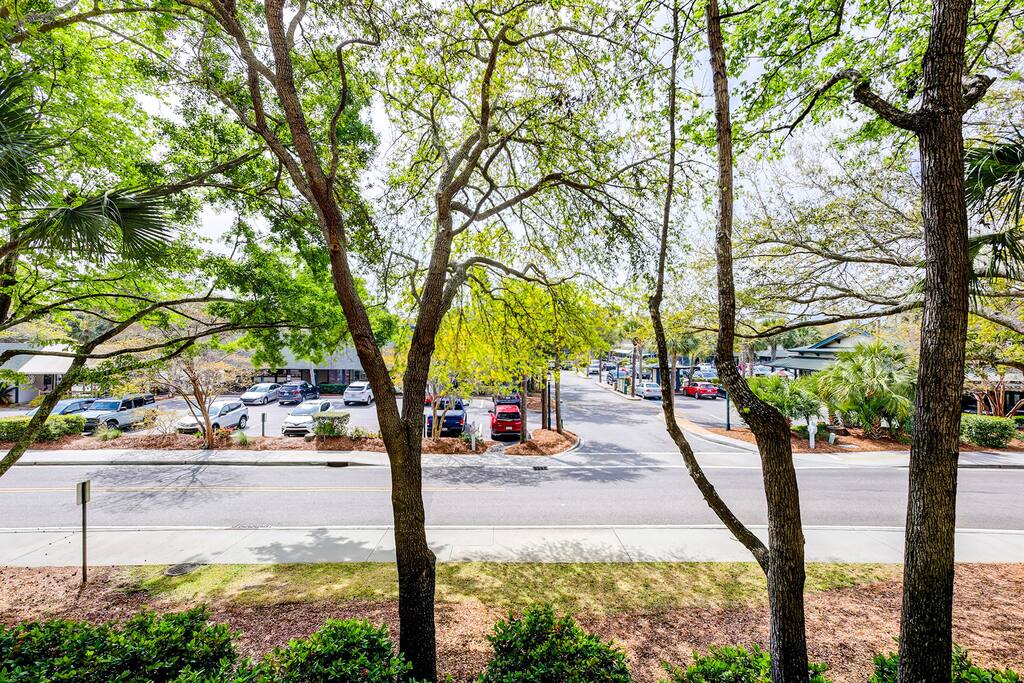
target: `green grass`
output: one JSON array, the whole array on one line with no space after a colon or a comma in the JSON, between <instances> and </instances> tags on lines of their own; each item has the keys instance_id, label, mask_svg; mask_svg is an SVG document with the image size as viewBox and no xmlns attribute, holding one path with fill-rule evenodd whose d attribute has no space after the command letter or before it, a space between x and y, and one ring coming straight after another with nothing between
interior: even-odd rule
<instances>
[{"instance_id":1,"label":"green grass","mask_svg":"<svg viewBox=\"0 0 1024 683\"><path fill-rule=\"evenodd\" d=\"M550 603L559 611L600 613L604 614L695 606L730 607L765 603L765 578L755 563L588 563L584 564L490 563L445 563L437 565L437 598L439 602L476 603L507 609L518 609L535 602ZM128 590L140 590L175 603L220 602L254 605L322 601L372 601L397 599L397 577L394 565L379 563L348 563L340 564L210 565L181 577L164 577L162 567L139 567L128 569ZM807 592L823 591L899 579L899 565L838 564L810 564L807 568Z\"/></svg>"}]
</instances>

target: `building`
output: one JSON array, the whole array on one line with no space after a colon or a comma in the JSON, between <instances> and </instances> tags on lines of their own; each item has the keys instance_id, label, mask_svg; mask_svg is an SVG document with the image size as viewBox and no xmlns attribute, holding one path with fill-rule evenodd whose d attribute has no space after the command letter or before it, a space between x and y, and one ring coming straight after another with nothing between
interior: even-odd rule
<instances>
[{"instance_id":1,"label":"building","mask_svg":"<svg viewBox=\"0 0 1024 683\"><path fill-rule=\"evenodd\" d=\"M26 404L41 394L45 394L52 390L71 366L72 361L70 357L53 356L34 354L18 354L0 366L0 370L17 373L22 377L22 381L12 386L10 382L2 382L2 401L14 404ZM0 343L0 352L15 349L45 348L49 350L67 351L67 347L57 346L42 347L28 343Z\"/></svg>"},{"instance_id":2,"label":"building","mask_svg":"<svg viewBox=\"0 0 1024 683\"><path fill-rule=\"evenodd\" d=\"M874 338L870 333L857 330L837 333L808 346L794 348L785 350L786 356L779 354L774 360L768 359L759 363L775 370L788 370L797 376L814 373L830 366L835 362L839 353L850 351L854 350L857 345L871 342Z\"/></svg>"},{"instance_id":3,"label":"building","mask_svg":"<svg viewBox=\"0 0 1024 683\"><path fill-rule=\"evenodd\" d=\"M325 384L341 384L346 385L352 382L367 379L354 347L346 346L316 362L297 358L294 353L287 349L283 350L284 366L276 369L263 369L256 372L255 381L281 383L289 381L306 381L316 385Z\"/></svg>"}]
</instances>

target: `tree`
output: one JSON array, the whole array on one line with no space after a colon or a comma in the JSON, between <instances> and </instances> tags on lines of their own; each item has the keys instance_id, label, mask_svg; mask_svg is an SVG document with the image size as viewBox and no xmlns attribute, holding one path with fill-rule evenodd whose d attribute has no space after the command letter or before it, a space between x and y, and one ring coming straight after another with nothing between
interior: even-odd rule
<instances>
[{"instance_id":1,"label":"tree","mask_svg":"<svg viewBox=\"0 0 1024 683\"><path fill-rule=\"evenodd\" d=\"M862 428L866 437L878 438L886 428L893 436L905 430L913 414L916 369L905 350L881 341L857 344L853 350L840 353L835 364L818 374L818 388L821 396L833 412Z\"/></svg>"},{"instance_id":2,"label":"tree","mask_svg":"<svg viewBox=\"0 0 1024 683\"><path fill-rule=\"evenodd\" d=\"M195 347L175 358L155 366L147 378L154 384L169 391L184 400L191 415L201 426L205 449L216 448L216 430L210 412L211 406L224 392L236 382L239 375L244 373L244 364L234 354L207 344L201 347Z\"/></svg>"},{"instance_id":3,"label":"tree","mask_svg":"<svg viewBox=\"0 0 1024 683\"><path fill-rule=\"evenodd\" d=\"M785 416L790 423L795 419L806 419L810 424L810 419L818 417L821 407L821 401L806 381L794 380L774 375L763 377L753 377L748 379L748 383L756 397L774 407Z\"/></svg>"},{"instance_id":4,"label":"tree","mask_svg":"<svg viewBox=\"0 0 1024 683\"><path fill-rule=\"evenodd\" d=\"M518 267L503 263L513 237L504 227L510 220L527 227L538 223L515 220L520 211L552 216L573 214L597 228L616 213L601 187L618 172L608 161L617 147L601 124L614 89L603 90L609 76L599 68L612 42L605 36L617 26L613 16L595 2L570 13L591 23L586 30L563 23L564 10L543 5L461 5L452 9L403 5L391 11L315 5L314 11L286 8L284 0L270 0L261 7L182 0L178 3L189 18L180 72L202 75L201 89L217 101L280 166L280 195L295 205L308 222L301 240L327 252L335 292L343 309L353 343L377 399L376 408L391 467L399 588L400 646L413 664L416 678L432 680L436 677L433 603L435 558L426 542L420 463L423 401L438 330L458 290L476 268L523 276L531 271L527 256ZM355 46L378 48L373 58L386 63L388 76L380 91L404 134L398 147L408 154L396 163L394 183L409 199L395 209L400 230L395 243L385 244L359 194L373 138L359 116L368 99L366 79L373 63L350 69ZM402 377L403 406L398 408L391 374L371 327L367 302L356 287L355 269L361 261L385 269L401 259L417 308ZM543 257L552 253L544 238L564 246L564 229L543 234L528 227L528 254ZM300 32L320 37L307 43L296 39ZM399 246L408 241L416 253L407 255Z\"/></svg>"}]
</instances>

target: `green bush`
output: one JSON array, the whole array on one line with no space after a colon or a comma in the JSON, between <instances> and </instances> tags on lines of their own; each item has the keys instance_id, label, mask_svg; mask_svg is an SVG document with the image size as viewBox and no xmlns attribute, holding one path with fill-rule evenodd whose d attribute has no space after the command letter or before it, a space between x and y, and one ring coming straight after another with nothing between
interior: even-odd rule
<instances>
[{"instance_id":1,"label":"green bush","mask_svg":"<svg viewBox=\"0 0 1024 683\"><path fill-rule=\"evenodd\" d=\"M348 385L346 384L324 383L317 385L321 394L325 394L338 395L343 394Z\"/></svg>"},{"instance_id":2,"label":"green bush","mask_svg":"<svg viewBox=\"0 0 1024 683\"><path fill-rule=\"evenodd\" d=\"M909 421L913 414L916 378L916 368L911 358L902 348L879 341L858 344L854 350L839 353L836 362L817 376L818 393L833 414L840 415L846 426L859 426L869 438L881 437L886 429L893 438L908 431Z\"/></svg>"},{"instance_id":3,"label":"green bush","mask_svg":"<svg viewBox=\"0 0 1024 683\"><path fill-rule=\"evenodd\" d=\"M81 434L85 428L85 418L80 415L68 415L66 416L51 416L44 423L36 437L35 442L56 440L66 435ZM23 436L31 418L23 416L0 418L0 441L15 441Z\"/></svg>"},{"instance_id":4,"label":"green bush","mask_svg":"<svg viewBox=\"0 0 1024 683\"><path fill-rule=\"evenodd\" d=\"M669 665L664 665L669 674L671 683L771 683L770 668L770 654L756 645L751 650L738 646L710 646L707 655L694 654L694 663L685 669ZM824 675L828 665L811 663L808 674L808 683L830 683Z\"/></svg>"},{"instance_id":5,"label":"green bush","mask_svg":"<svg viewBox=\"0 0 1024 683\"><path fill-rule=\"evenodd\" d=\"M628 682L632 680L622 651L611 643L606 643L581 628L569 617L556 618L551 606L530 608L517 618L512 616L496 624L493 635L487 637L493 648L493 655L477 683L516 683L529 681L533 683L579 683Z\"/></svg>"},{"instance_id":6,"label":"green bush","mask_svg":"<svg viewBox=\"0 0 1024 683\"><path fill-rule=\"evenodd\" d=\"M308 638L293 640L285 648L277 648L257 664L241 667L236 680L257 683L305 683L311 681L322 683L396 683L407 680L412 667L400 653L396 655L386 627L376 627L363 620L328 620L323 627Z\"/></svg>"},{"instance_id":7,"label":"green bush","mask_svg":"<svg viewBox=\"0 0 1024 683\"><path fill-rule=\"evenodd\" d=\"M794 380L774 375L749 378L748 383L756 397L779 410L788 420L801 419L808 419L819 414L821 407L821 401L806 381Z\"/></svg>"},{"instance_id":8,"label":"green bush","mask_svg":"<svg viewBox=\"0 0 1024 683\"><path fill-rule=\"evenodd\" d=\"M954 644L951 660L952 683L1020 683L1020 678L1018 674L1010 670L985 669L977 666L972 663L966 650ZM884 655L880 654L874 657L874 671L868 683L896 683L898 675L899 656L895 652Z\"/></svg>"},{"instance_id":9,"label":"green bush","mask_svg":"<svg viewBox=\"0 0 1024 683\"><path fill-rule=\"evenodd\" d=\"M1017 430L1014 420L1000 417L965 414L961 417L960 434L961 440L986 447L1002 448L1007 446L1011 440L1017 436Z\"/></svg>"},{"instance_id":10,"label":"green bush","mask_svg":"<svg viewBox=\"0 0 1024 683\"><path fill-rule=\"evenodd\" d=\"M314 416L314 432L317 436L326 437L339 437L346 436L348 432L347 430L350 417L350 413L342 411L329 410Z\"/></svg>"},{"instance_id":11,"label":"green bush","mask_svg":"<svg viewBox=\"0 0 1024 683\"><path fill-rule=\"evenodd\" d=\"M94 432L94 437L103 442L114 440L118 438L122 435L122 431L116 428L101 427Z\"/></svg>"},{"instance_id":12,"label":"green bush","mask_svg":"<svg viewBox=\"0 0 1024 683\"><path fill-rule=\"evenodd\" d=\"M159 615L153 612L140 613L119 626L62 620L24 623L9 629L0 627L0 679L8 683L24 683L40 681L73 681L77 683L143 683L181 680L179 674L193 675L193 680L213 680L231 667L236 659L229 628L224 625L210 624L205 608L196 608L185 612Z\"/></svg>"}]
</instances>

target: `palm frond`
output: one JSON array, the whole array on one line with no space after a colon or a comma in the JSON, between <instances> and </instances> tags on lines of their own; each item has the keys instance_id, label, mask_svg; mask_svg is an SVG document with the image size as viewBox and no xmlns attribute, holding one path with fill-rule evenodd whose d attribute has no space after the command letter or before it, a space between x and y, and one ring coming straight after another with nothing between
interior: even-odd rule
<instances>
[{"instance_id":1,"label":"palm frond","mask_svg":"<svg viewBox=\"0 0 1024 683\"><path fill-rule=\"evenodd\" d=\"M161 253L173 235L173 229L168 221L163 200L145 193L116 190L86 199L73 206L46 209L20 230L20 239L24 242L89 258L108 258L116 256L132 260L142 260Z\"/></svg>"},{"instance_id":2,"label":"palm frond","mask_svg":"<svg viewBox=\"0 0 1024 683\"><path fill-rule=\"evenodd\" d=\"M966 192L969 205L979 214L988 215L1013 227L1019 225L1024 204L1024 132L1014 126L1011 131L973 145L965 151Z\"/></svg>"},{"instance_id":3,"label":"palm frond","mask_svg":"<svg viewBox=\"0 0 1024 683\"><path fill-rule=\"evenodd\" d=\"M25 87L23 74L15 72L0 78L0 201L9 202L15 199L36 199L35 192L41 181L39 166L45 150L46 137L43 131L37 127L28 92Z\"/></svg>"}]
</instances>

